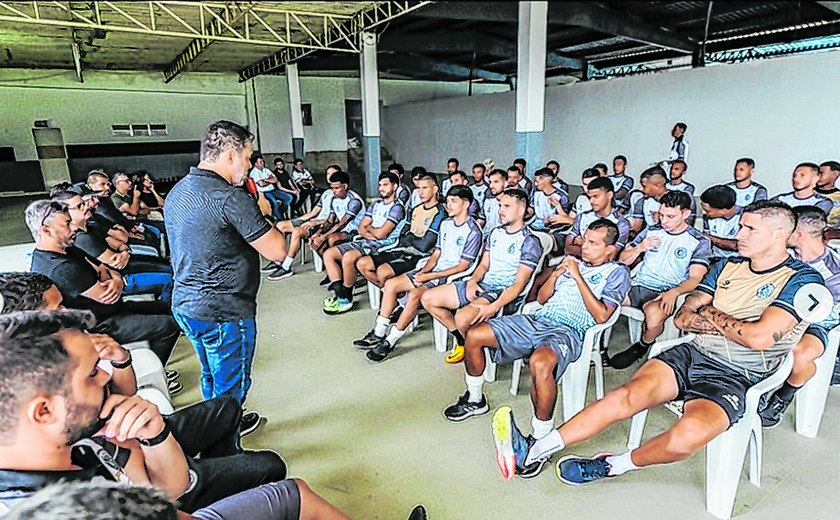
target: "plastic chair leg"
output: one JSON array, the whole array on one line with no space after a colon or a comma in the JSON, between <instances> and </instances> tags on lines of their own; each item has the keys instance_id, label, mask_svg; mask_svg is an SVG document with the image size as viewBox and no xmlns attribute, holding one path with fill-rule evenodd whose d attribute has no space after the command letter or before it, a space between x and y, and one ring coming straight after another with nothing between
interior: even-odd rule
<instances>
[{"instance_id":1,"label":"plastic chair leg","mask_svg":"<svg viewBox=\"0 0 840 520\"><path fill-rule=\"evenodd\" d=\"M823 354L815 361L816 373L796 394L795 401L795 428L797 433L809 438L817 437L830 387L838 345L832 342Z\"/></svg>"},{"instance_id":2,"label":"plastic chair leg","mask_svg":"<svg viewBox=\"0 0 840 520\"><path fill-rule=\"evenodd\" d=\"M496 381L497 365L492 359L489 349L485 348L484 350L485 356L485 365L484 378L486 383L492 383Z\"/></svg>"},{"instance_id":3,"label":"plastic chair leg","mask_svg":"<svg viewBox=\"0 0 840 520\"><path fill-rule=\"evenodd\" d=\"M642 331L642 322L628 317L628 327L630 343L632 345L639 341L641 337Z\"/></svg>"},{"instance_id":4,"label":"plastic chair leg","mask_svg":"<svg viewBox=\"0 0 840 520\"><path fill-rule=\"evenodd\" d=\"M313 252L313 259L314 269L316 273L321 273L324 271L324 267L322 258L318 254Z\"/></svg>"},{"instance_id":5,"label":"plastic chair leg","mask_svg":"<svg viewBox=\"0 0 840 520\"><path fill-rule=\"evenodd\" d=\"M301 238L300 243L299 254L300 252L300 265L305 265L306 261L306 252L308 248L305 246L307 245L305 239Z\"/></svg>"},{"instance_id":6,"label":"plastic chair leg","mask_svg":"<svg viewBox=\"0 0 840 520\"><path fill-rule=\"evenodd\" d=\"M378 310L380 305L381 295L381 289L371 282L367 282L367 292L369 301L369 305L372 310Z\"/></svg>"},{"instance_id":7,"label":"plastic chair leg","mask_svg":"<svg viewBox=\"0 0 840 520\"><path fill-rule=\"evenodd\" d=\"M433 322L433 332L434 344L436 351L443 353L446 349L448 334L447 330L439 321L435 320Z\"/></svg>"},{"instance_id":8,"label":"plastic chair leg","mask_svg":"<svg viewBox=\"0 0 840 520\"><path fill-rule=\"evenodd\" d=\"M727 519L731 518L741 474L747 452L748 446L753 430L753 421L755 417L755 411L747 414L731 428L711 441L706 448L706 479L705 483L706 505L707 511L714 516L721 519Z\"/></svg>"},{"instance_id":9,"label":"plastic chair leg","mask_svg":"<svg viewBox=\"0 0 840 520\"><path fill-rule=\"evenodd\" d=\"M648 410L643 410L632 417L629 433L627 446L628 450L633 450L639 447L641 443L646 421L648 414Z\"/></svg>"},{"instance_id":10,"label":"plastic chair leg","mask_svg":"<svg viewBox=\"0 0 840 520\"><path fill-rule=\"evenodd\" d=\"M750 482L756 487L760 487L762 471L763 435L760 417L757 414L753 422L749 447L750 458L749 475Z\"/></svg>"},{"instance_id":11,"label":"plastic chair leg","mask_svg":"<svg viewBox=\"0 0 840 520\"><path fill-rule=\"evenodd\" d=\"M518 393L519 384L520 380L521 372L524 364L524 360L520 358L514 361L512 367L511 385L509 390L510 394L516 396Z\"/></svg>"}]
</instances>

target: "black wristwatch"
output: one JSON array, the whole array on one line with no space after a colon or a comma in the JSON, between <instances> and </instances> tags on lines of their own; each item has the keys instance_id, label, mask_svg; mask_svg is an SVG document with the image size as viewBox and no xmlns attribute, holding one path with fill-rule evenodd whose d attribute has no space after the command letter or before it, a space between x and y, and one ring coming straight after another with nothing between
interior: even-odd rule
<instances>
[{"instance_id":1,"label":"black wristwatch","mask_svg":"<svg viewBox=\"0 0 840 520\"><path fill-rule=\"evenodd\" d=\"M171 430L167 423L164 420L164 427L162 431L156 436L152 438L146 439L137 439L140 444L147 447L151 447L156 446L164 442L168 438L171 433Z\"/></svg>"},{"instance_id":2,"label":"black wristwatch","mask_svg":"<svg viewBox=\"0 0 840 520\"><path fill-rule=\"evenodd\" d=\"M128 355L128 359L124 362L120 363L113 361L110 362L113 368L118 369L125 369L131 366L132 364L132 359L131 352L127 351Z\"/></svg>"}]
</instances>

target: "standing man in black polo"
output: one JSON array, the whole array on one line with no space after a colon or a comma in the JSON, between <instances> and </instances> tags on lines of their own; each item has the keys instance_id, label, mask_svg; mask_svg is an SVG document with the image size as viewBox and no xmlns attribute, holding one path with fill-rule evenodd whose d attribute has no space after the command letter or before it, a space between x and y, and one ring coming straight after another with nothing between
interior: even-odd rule
<instances>
[{"instance_id":1,"label":"standing man in black polo","mask_svg":"<svg viewBox=\"0 0 840 520\"><path fill-rule=\"evenodd\" d=\"M172 301L173 315L194 346L202 366L201 389L205 399L226 395L235 396L243 404L251 384L251 370L256 344L256 299L260 278L260 254L271 261L280 262L287 256L284 236L267 223L254 200L242 186L249 170L253 136L243 126L227 121L219 121L210 125L202 137L199 164L177 183L165 200L166 228L171 243L174 286ZM255 411L243 415L242 434L252 431L260 424L260 416Z\"/></svg>"}]
</instances>

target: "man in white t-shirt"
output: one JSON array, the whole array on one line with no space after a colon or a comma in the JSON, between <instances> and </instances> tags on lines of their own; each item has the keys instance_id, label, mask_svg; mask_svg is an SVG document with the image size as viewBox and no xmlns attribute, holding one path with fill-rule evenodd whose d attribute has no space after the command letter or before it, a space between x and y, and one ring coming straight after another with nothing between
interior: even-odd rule
<instances>
[{"instance_id":1,"label":"man in white t-shirt","mask_svg":"<svg viewBox=\"0 0 840 520\"><path fill-rule=\"evenodd\" d=\"M709 188L701 194L701 204L703 215L703 234L711 241L712 247L711 258L712 262L718 259L737 255L737 242L735 238L740 228L740 222L741 210L736 203L737 198L734 190L724 185L717 185Z\"/></svg>"},{"instance_id":2,"label":"man in white t-shirt","mask_svg":"<svg viewBox=\"0 0 840 520\"><path fill-rule=\"evenodd\" d=\"M251 158L253 167L249 175L255 182L257 186L257 190L269 201L272 207L272 214L277 221L281 219L285 209L284 203L279 196L279 191L277 187L278 180L272 171L266 167L264 156L256 154Z\"/></svg>"}]
</instances>

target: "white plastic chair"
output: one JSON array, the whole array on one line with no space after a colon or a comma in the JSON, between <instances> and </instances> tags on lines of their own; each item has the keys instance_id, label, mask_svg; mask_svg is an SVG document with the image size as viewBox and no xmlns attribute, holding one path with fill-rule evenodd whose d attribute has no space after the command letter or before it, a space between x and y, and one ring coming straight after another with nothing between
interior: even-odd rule
<instances>
[{"instance_id":1,"label":"white plastic chair","mask_svg":"<svg viewBox=\"0 0 840 520\"><path fill-rule=\"evenodd\" d=\"M168 386L165 374L165 369L156 354L150 349L148 341L141 341L121 345L127 350L131 351L132 361L132 367L134 371L137 387L152 387L156 388L168 396Z\"/></svg>"},{"instance_id":2,"label":"white plastic chair","mask_svg":"<svg viewBox=\"0 0 840 520\"><path fill-rule=\"evenodd\" d=\"M630 345L633 345L641 339L643 323L644 323L644 312L640 309L624 305L621 309L621 315L627 318ZM678 297L675 303L675 311L673 315L666 319L663 331L657 339L660 341L666 341L678 338L683 332L674 325L674 317L677 311L684 303L687 295L683 294ZM608 329L604 336L604 346L609 345L612 329Z\"/></svg>"},{"instance_id":3,"label":"white plastic chair","mask_svg":"<svg viewBox=\"0 0 840 520\"><path fill-rule=\"evenodd\" d=\"M321 257L318 253L313 251L313 259L314 271L317 273L322 273L324 270L324 266L323 261Z\"/></svg>"},{"instance_id":4,"label":"white plastic chair","mask_svg":"<svg viewBox=\"0 0 840 520\"><path fill-rule=\"evenodd\" d=\"M824 353L815 361L816 373L795 395L795 424L796 432L808 438L813 438L817 437L825 407L835 362L840 344L840 325L829 331L829 341Z\"/></svg>"},{"instance_id":5,"label":"white plastic chair","mask_svg":"<svg viewBox=\"0 0 840 520\"><path fill-rule=\"evenodd\" d=\"M446 352L446 348L448 335L448 331L445 326L435 319L433 322L433 338L435 349L441 353ZM479 254L473 263L464 271L450 276L445 281L445 285L471 276L474 271L479 264L481 259L482 254Z\"/></svg>"},{"instance_id":6,"label":"white plastic chair","mask_svg":"<svg viewBox=\"0 0 840 520\"><path fill-rule=\"evenodd\" d=\"M31 265L31 257L35 247L35 243L25 243L0 247L0 272L26 272L30 271Z\"/></svg>"},{"instance_id":7,"label":"white plastic chair","mask_svg":"<svg viewBox=\"0 0 840 520\"><path fill-rule=\"evenodd\" d=\"M710 442L706 447L706 479L705 490L707 511L718 518L725 519L731 518L741 473L748 448L750 455L750 481L755 487L760 487L762 456L762 426L758 411L760 397L779 388L790 375L793 364L793 355L789 353L775 372L750 388L746 392L745 413L740 420ZM632 417L627 448L633 450L640 446L648 411L644 410ZM681 338L656 343L652 346L649 359L667 349L692 340L695 335L689 334ZM681 415L681 411L675 409L678 402L672 402L665 406L676 415Z\"/></svg>"},{"instance_id":8,"label":"white plastic chair","mask_svg":"<svg viewBox=\"0 0 840 520\"><path fill-rule=\"evenodd\" d=\"M600 342L602 335L616 323L622 307L618 306L614 310L610 317L606 322L592 326L585 333L579 358L568 366L561 378L563 411L564 421L567 421L583 409L585 403L591 362L594 358L594 367L596 378L596 399L600 400L604 394L603 370L600 353ZM512 379L510 389L512 395L517 395L522 367L524 366L524 359L520 358L513 362ZM521 314L533 314L542 306L537 302L532 302L522 307Z\"/></svg>"},{"instance_id":9,"label":"white plastic chair","mask_svg":"<svg viewBox=\"0 0 840 520\"><path fill-rule=\"evenodd\" d=\"M137 395L157 406L159 412L163 415L170 415L175 412L175 410L172 404L169 400L166 394L154 387L144 387L137 390Z\"/></svg>"}]
</instances>

